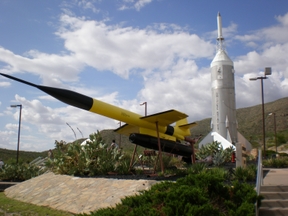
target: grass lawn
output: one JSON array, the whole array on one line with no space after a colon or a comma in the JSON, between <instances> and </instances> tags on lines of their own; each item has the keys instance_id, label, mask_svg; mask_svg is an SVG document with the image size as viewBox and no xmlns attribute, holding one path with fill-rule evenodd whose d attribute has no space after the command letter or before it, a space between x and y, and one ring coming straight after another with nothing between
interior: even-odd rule
<instances>
[{"instance_id":1,"label":"grass lawn","mask_svg":"<svg viewBox=\"0 0 288 216\"><path fill-rule=\"evenodd\" d=\"M48 207L44 207L26 203L11 199L5 196L4 192L0 192L0 216L10 215L33 216L41 216L45 215L54 216L72 216L73 214L66 212L61 211L52 209Z\"/></svg>"}]
</instances>

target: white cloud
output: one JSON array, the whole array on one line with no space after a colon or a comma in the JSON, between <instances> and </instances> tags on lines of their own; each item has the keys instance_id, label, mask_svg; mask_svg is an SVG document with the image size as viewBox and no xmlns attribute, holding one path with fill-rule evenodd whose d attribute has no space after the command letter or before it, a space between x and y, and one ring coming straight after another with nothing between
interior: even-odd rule
<instances>
[{"instance_id":1,"label":"white cloud","mask_svg":"<svg viewBox=\"0 0 288 216\"><path fill-rule=\"evenodd\" d=\"M95 7L94 2L97 2L94 0L95 1L83 0L78 0L78 6L79 6L85 9L89 9L93 11L94 13L98 13L100 10Z\"/></svg>"},{"instance_id":2,"label":"white cloud","mask_svg":"<svg viewBox=\"0 0 288 216\"><path fill-rule=\"evenodd\" d=\"M57 33L65 42L65 48L74 54L78 61L82 62L101 71L107 70L112 71L118 75L127 79L131 71L138 68L146 70L152 70L157 69L164 70L170 67L174 64L174 60L178 58L200 58L212 56L214 46L195 35L191 35L185 32L175 33L164 33L160 34L154 30L137 29L129 27L113 26L109 26L102 22L80 19L65 15L61 18L63 26Z\"/></svg>"},{"instance_id":3,"label":"white cloud","mask_svg":"<svg viewBox=\"0 0 288 216\"><path fill-rule=\"evenodd\" d=\"M284 43L287 43L288 27L288 13L287 13L283 16L277 16L276 19L279 23L278 25L271 26L261 29L256 30L251 32L251 34L242 35L238 35L234 37L234 39L239 40L243 42L245 42L250 46L252 42L257 43L258 43L258 46L263 48L268 48L271 46Z\"/></svg>"},{"instance_id":4,"label":"white cloud","mask_svg":"<svg viewBox=\"0 0 288 216\"><path fill-rule=\"evenodd\" d=\"M143 7L152 2L152 0L138 0L135 4L134 6L138 12L142 7Z\"/></svg>"},{"instance_id":5,"label":"white cloud","mask_svg":"<svg viewBox=\"0 0 288 216\"><path fill-rule=\"evenodd\" d=\"M0 82L0 87L9 87L11 84L8 82Z\"/></svg>"},{"instance_id":6,"label":"white cloud","mask_svg":"<svg viewBox=\"0 0 288 216\"><path fill-rule=\"evenodd\" d=\"M74 90L106 102L122 107L131 111L144 114L144 108L138 104L146 101L148 104L148 115L170 109L176 109L189 115L189 121L195 121L211 117L211 92L209 63L214 53L214 44L194 34L190 34L186 29L175 25L159 24L142 29L117 25L111 25L107 22L90 20L65 14L61 16L61 25L56 34L64 41L63 54L49 54L36 50L29 50L22 56L0 47L0 60L8 65L0 70L4 73L28 72L41 77L45 85L64 86L64 81ZM273 74L265 81L265 101L272 101L278 98L288 96L288 69L287 65L288 38L277 34L287 35L287 15L276 17L280 24L255 31L251 34L235 35L237 31L237 25L232 23L224 32L226 39L235 34L234 39L241 41L246 45L250 44L258 49L252 49L241 55L234 58L237 107L244 107L259 104L261 99L255 101L255 95L260 95L260 81L253 82L248 79L253 76L259 76L265 67L272 67ZM81 135L77 129L81 130L86 138L90 133L99 130L118 127L118 121L69 106L57 102L49 96L38 95L31 99L24 97L20 91L14 98L23 105L23 148L44 149L51 149L51 140L61 140L70 141L74 139L74 135L67 123L73 128L79 139ZM136 98L119 100L118 92L114 91L101 95L99 90L95 88L89 88L76 83L80 74L88 67L92 67L91 73L102 71L106 73L116 73L120 78L130 79L133 72L143 79ZM6 131L0 133L1 143L8 142L9 146L16 145L4 137L5 134L15 134L12 125L7 124ZM45 135L40 142L29 135L28 131ZM9 88L9 83L3 81L0 86ZM132 0L125 3L134 5L138 2ZM228 43L227 50L233 49L232 43ZM15 109L14 119L19 118ZM203 59L208 63L203 68ZM213 40L217 32L213 32ZM141 2L144 7L145 2Z\"/></svg>"},{"instance_id":7,"label":"white cloud","mask_svg":"<svg viewBox=\"0 0 288 216\"><path fill-rule=\"evenodd\" d=\"M139 11L144 7L152 2L154 0L123 0L121 6L120 5L119 10L136 9L138 11Z\"/></svg>"},{"instance_id":8,"label":"white cloud","mask_svg":"<svg viewBox=\"0 0 288 216\"><path fill-rule=\"evenodd\" d=\"M45 85L59 86L61 82L59 81L73 81L77 80L77 74L83 67L83 63L79 62L73 55L60 56L62 55L40 53L40 52L35 50L31 50L24 55L27 57L17 55L6 49L0 47L0 61L4 62L8 65L0 70L3 73L12 73L21 72L25 71L33 74L38 75L42 78ZM57 72L61 71L61 74L57 73Z\"/></svg>"}]
</instances>

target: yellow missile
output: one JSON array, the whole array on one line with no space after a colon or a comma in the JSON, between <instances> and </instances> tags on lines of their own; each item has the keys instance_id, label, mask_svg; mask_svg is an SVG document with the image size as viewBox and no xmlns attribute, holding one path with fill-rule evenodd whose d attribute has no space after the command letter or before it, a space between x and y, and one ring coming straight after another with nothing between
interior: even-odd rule
<instances>
[{"instance_id":1,"label":"yellow missile","mask_svg":"<svg viewBox=\"0 0 288 216\"><path fill-rule=\"evenodd\" d=\"M73 91L64 89L45 86L37 85L17 78L6 74L0 73L1 75L6 77L26 84L37 88L59 100L63 102L72 106L76 107L110 118L127 123L115 131L126 135L133 133L145 134L150 136L157 137L156 122L158 126L159 136L162 139L170 140L174 141L179 140L185 140L185 137L190 136L190 128L196 125L195 122L188 124L187 119L188 115L184 113L175 110L171 110L146 116L142 116L138 114L93 98L87 96ZM171 126L170 124L176 123L175 126Z\"/></svg>"}]
</instances>

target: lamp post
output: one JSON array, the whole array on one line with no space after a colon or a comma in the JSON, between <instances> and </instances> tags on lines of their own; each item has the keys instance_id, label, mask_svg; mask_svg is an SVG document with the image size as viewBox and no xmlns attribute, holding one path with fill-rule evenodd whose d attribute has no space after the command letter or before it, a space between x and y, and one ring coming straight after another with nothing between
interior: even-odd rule
<instances>
[{"instance_id":1,"label":"lamp post","mask_svg":"<svg viewBox=\"0 0 288 216\"><path fill-rule=\"evenodd\" d=\"M119 133L119 149L121 146L121 137L122 139L121 133ZM121 126L121 122L122 121L118 122L120 128Z\"/></svg>"},{"instance_id":2,"label":"lamp post","mask_svg":"<svg viewBox=\"0 0 288 216\"><path fill-rule=\"evenodd\" d=\"M18 165L19 153L20 137L21 120L22 106L21 104L20 104L18 105L12 105L9 107L15 108L20 107L19 117L19 121L18 134L17 150L16 164L17 163Z\"/></svg>"},{"instance_id":3,"label":"lamp post","mask_svg":"<svg viewBox=\"0 0 288 216\"><path fill-rule=\"evenodd\" d=\"M277 139L276 124L276 113L273 112L268 114L270 115L268 116L273 115L274 119L273 117L274 121L274 129L275 143L275 150L277 155Z\"/></svg>"},{"instance_id":4,"label":"lamp post","mask_svg":"<svg viewBox=\"0 0 288 216\"><path fill-rule=\"evenodd\" d=\"M144 103L140 104L140 106L145 105L145 116L147 116L147 102L142 102Z\"/></svg>"},{"instance_id":5,"label":"lamp post","mask_svg":"<svg viewBox=\"0 0 288 216\"><path fill-rule=\"evenodd\" d=\"M265 118L264 101L264 97L263 84L263 80L269 78L265 76L270 75L271 75L272 71L271 73L271 67L266 67L265 69L264 76L257 77L253 78L250 78L251 81L255 81L259 79L261 80L261 87L262 103L262 122L263 138L263 150L264 154L263 155L265 159L266 157L266 151L265 134Z\"/></svg>"},{"instance_id":6,"label":"lamp post","mask_svg":"<svg viewBox=\"0 0 288 216\"><path fill-rule=\"evenodd\" d=\"M135 145L132 156L130 163L129 170L130 170L134 161L135 154L137 149L137 145ZM144 103L140 104L140 106L145 105L145 116L147 116L147 102L142 102Z\"/></svg>"}]
</instances>

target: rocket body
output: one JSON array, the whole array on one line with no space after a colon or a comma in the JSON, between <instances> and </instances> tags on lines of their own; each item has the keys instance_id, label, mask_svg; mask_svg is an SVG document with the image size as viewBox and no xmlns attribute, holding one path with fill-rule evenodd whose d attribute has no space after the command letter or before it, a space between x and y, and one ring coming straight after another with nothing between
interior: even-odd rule
<instances>
[{"instance_id":1,"label":"rocket body","mask_svg":"<svg viewBox=\"0 0 288 216\"><path fill-rule=\"evenodd\" d=\"M213 60L211 64L211 79L212 87L211 85L212 95L212 132L216 132L233 144L237 144L237 127L236 112L235 91L234 72L234 68L233 63L224 50L225 49L218 49L217 53Z\"/></svg>"},{"instance_id":2,"label":"rocket body","mask_svg":"<svg viewBox=\"0 0 288 216\"><path fill-rule=\"evenodd\" d=\"M235 145L237 142L237 129L236 110L235 93L234 70L234 66L232 61L229 57L225 51L223 43L224 39L222 35L222 21L220 13L218 13L217 18L218 38L217 36L218 45L217 52L210 66L211 70L211 79L212 101L212 132L216 132L219 134L231 143Z\"/></svg>"},{"instance_id":3,"label":"rocket body","mask_svg":"<svg viewBox=\"0 0 288 216\"><path fill-rule=\"evenodd\" d=\"M234 147L238 142L241 138L243 144L247 146L246 138L242 139L243 136L237 131L236 108L235 95L234 66L232 61L227 54L224 48L224 38L222 34L222 21L220 13L218 13L217 18L217 34L217 51L215 56L211 63L210 67L211 71L211 81L212 103L212 112L211 127L211 131L199 144L199 148L214 141L217 141L221 143L223 148Z\"/></svg>"}]
</instances>

